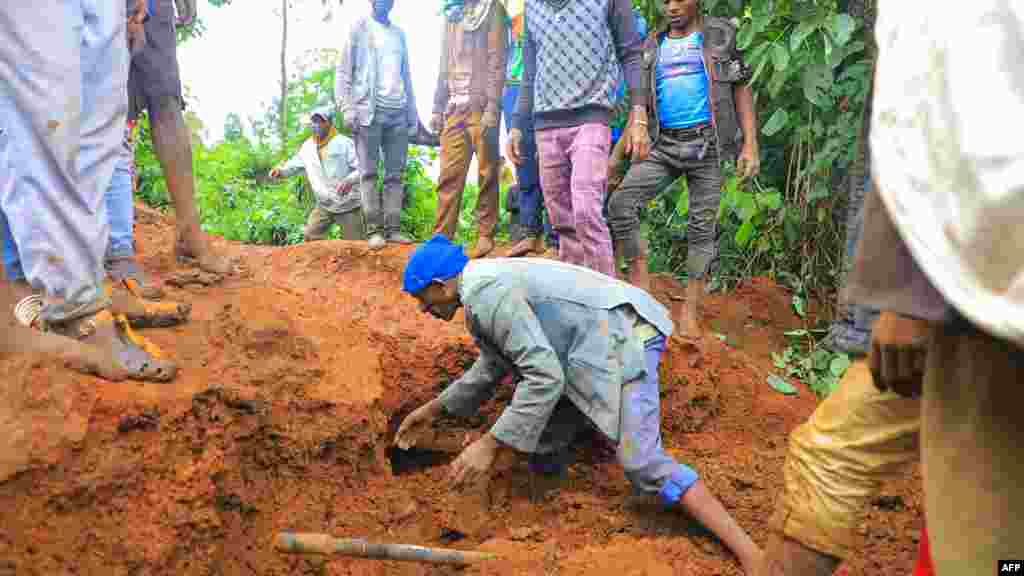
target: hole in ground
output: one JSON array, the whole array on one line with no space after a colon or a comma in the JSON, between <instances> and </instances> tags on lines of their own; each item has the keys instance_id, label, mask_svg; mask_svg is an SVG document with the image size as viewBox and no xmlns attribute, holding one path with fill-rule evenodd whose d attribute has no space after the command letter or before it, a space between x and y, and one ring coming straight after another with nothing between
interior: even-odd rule
<instances>
[{"instance_id":1,"label":"hole in ground","mask_svg":"<svg viewBox=\"0 0 1024 576\"><path fill-rule=\"evenodd\" d=\"M391 464L392 474L398 476L445 464L452 459L453 455L446 452L414 448L403 450L395 446L389 446L388 451L388 457Z\"/></svg>"}]
</instances>

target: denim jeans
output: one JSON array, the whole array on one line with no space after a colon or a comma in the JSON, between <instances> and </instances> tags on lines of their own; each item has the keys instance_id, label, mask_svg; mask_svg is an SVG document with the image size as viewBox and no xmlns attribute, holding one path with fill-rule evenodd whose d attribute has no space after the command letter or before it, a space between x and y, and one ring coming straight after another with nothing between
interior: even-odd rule
<instances>
[{"instance_id":1,"label":"denim jeans","mask_svg":"<svg viewBox=\"0 0 1024 576\"><path fill-rule=\"evenodd\" d=\"M525 237L538 237L543 233L548 237L550 244L557 245L557 237L549 221L544 218L544 198L540 184L539 165L535 133L532 122L526 125L522 136L521 151L523 163L516 167L519 219L518 223L524 230ZM506 130L510 132L512 128L512 114L516 106L520 87L516 85L506 86L504 94L504 105Z\"/></svg>"},{"instance_id":2,"label":"denim jeans","mask_svg":"<svg viewBox=\"0 0 1024 576\"><path fill-rule=\"evenodd\" d=\"M105 193L105 200L110 227L110 241L106 251L106 260L129 258L135 257L134 238L133 168L133 158L130 152L125 151L118 159L110 186Z\"/></svg>"},{"instance_id":3,"label":"denim jeans","mask_svg":"<svg viewBox=\"0 0 1024 576\"><path fill-rule=\"evenodd\" d=\"M407 160L409 139L406 110L390 110L378 108L372 125L357 127L354 134L361 178L360 187L367 235L399 233L402 209L404 197L403 178ZM382 193L377 190L378 163L383 155L384 184Z\"/></svg>"}]
</instances>

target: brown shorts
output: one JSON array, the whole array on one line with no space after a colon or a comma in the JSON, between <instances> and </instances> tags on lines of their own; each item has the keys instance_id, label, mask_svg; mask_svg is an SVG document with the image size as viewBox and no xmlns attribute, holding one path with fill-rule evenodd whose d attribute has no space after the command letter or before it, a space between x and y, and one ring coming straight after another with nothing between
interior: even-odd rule
<instances>
[{"instance_id":1,"label":"brown shorts","mask_svg":"<svg viewBox=\"0 0 1024 576\"><path fill-rule=\"evenodd\" d=\"M175 17L173 0L156 0L156 11L145 24L146 44L142 51L132 57L128 84L129 104L129 119L136 119L143 110L148 110L152 116L160 102L167 98L176 99L184 110L184 103L176 51Z\"/></svg>"}]
</instances>

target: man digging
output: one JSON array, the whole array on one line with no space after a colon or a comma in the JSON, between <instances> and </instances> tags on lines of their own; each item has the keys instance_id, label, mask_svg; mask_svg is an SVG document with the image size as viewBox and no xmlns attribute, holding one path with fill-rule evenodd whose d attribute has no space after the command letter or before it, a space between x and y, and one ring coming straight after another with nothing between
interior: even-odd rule
<instances>
[{"instance_id":1,"label":"man digging","mask_svg":"<svg viewBox=\"0 0 1024 576\"><path fill-rule=\"evenodd\" d=\"M665 308L647 293L635 287L583 267L533 259L493 259L469 261L461 249L439 234L415 251L405 271L403 290L420 300L422 311L449 322L464 305L466 324L481 352L473 366L435 399L415 410L401 423L394 442L401 449L413 447L442 412L463 417L473 416L507 374L519 379L513 398L490 431L468 446L452 464L450 478L456 488L484 483L499 452L513 450L529 454L535 468L559 469L562 455L587 420L617 445L617 457L637 492L659 496L666 506L682 508L716 535L738 556L746 572L751 574L762 552L691 469L667 455L661 443L658 367L673 325Z\"/></svg>"}]
</instances>

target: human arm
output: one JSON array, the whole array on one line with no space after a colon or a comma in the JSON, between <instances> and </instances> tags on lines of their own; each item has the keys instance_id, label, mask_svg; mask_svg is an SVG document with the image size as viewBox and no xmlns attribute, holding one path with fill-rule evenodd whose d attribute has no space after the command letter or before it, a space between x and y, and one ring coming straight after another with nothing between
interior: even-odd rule
<instances>
[{"instance_id":1,"label":"human arm","mask_svg":"<svg viewBox=\"0 0 1024 576\"><path fill-rule=\"evenodd\" d=\"M643 75L643 39L638 32L632 6L631 0L612 0L609 9L609 22L615 44L615 49L630 91L631 110L627 130L626 151L630 153L633 161L637 162L646 158L650 149L647 108L649 89Z\"/></svg>"},{"instance_id":2,"label":"human arm","mask_svg":"<svg viewBox=\"0 0 1024 576\"><path fill-rule=\"evenodd\" d=\"M496 129L500 120L501 106L506 74L507 50L508 31L504 6L499 2L495 2L491 9L491 15L487 39L488 64L486 94L486 102L482 122L484 129Z\"/></svg>"},{"instance_id":3,"label":"human arm","mask_svg":"<svg viewBox=\"0 0 1024 576\"><path fill-rule=\"evenodd\" d=\"M754 105L754 100L752 88L749 84L736 84L733 89L736 106L743 135L743 148L738 160L738 167L742 178L750 178L755 176L759 173L760 165L760 158L756 112Z\"/></svg>"},{"instance_id":4,"label":"human arm","mask_svg":"<svg viewBox=\"0 0 1024 576\"><path fill-rule=\"evenodd\" d=\"M357 46L355 39L358 21L349 32L341 49L339 62L336 68L335 81L335 95L337 112L345 124L351 130L355 128L355 111L352 100L352 80L353 68Z\"/></svg>"},{"instance_id":5,"label":"human arm","mask_svg":"<svg viewBox=\"0 0 1024 576\"><path fill-rule=\"evenodd\" d=\"M287 161L284 164L274 168L271 172L271 178L285 178L293 176L305 171L305 166L299 154L296 154Z\"/></svg>"}]
</instances>

